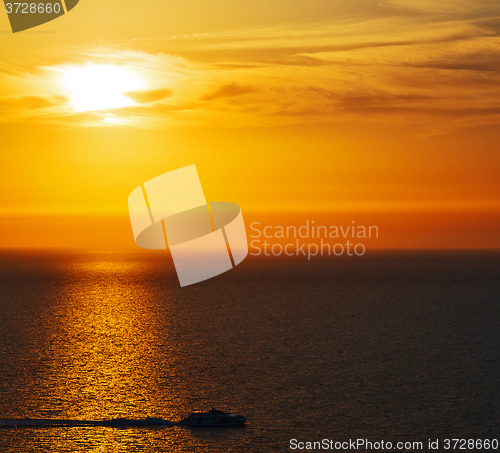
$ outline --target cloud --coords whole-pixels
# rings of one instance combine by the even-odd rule
[[[480,0],[473,4],[467,0],[435,2],[431,0],[380,0],[378,5],[365,14],[348,15],[318,23],[298,23],[260,28],[189,35],[174,39],[170,36],[133,42],[140,50],[126,50],[126,42],[105,48],[90,49],[43,68],[27,68],[23,62],[23,72],[12,62],[0,76],[0,103],[10,102],[14,96],[30,98],[9,107],[22,117],[43,112],[37,120],[48,121],[57,116],[58,125],[77,115],[67,102],[52,106],[53,97],[44,94],[67,96],[56,79],[62,68],[88,64],[106,64],[120,66],[140,75],[145,82],[143,90],[123,92],[134,104],[100,113],[109,115],[107,120],[125,118],[129,126],[161,127],[167,124],[218,126],[226,127],[288,125],[298,121],[305,122],[354,120],[360,123],[366,121],[429,122],[431,117],[436,125],[457,118],[473,118],[477,123],[487,116],[490,123],[500,102],[500,94],[497,88],[500,81],[500,9],[494,1]],[[102,115],[85,116],[85,124],[102,125]],[[161,53],[167,46],[171,54]]]
[[[426,68],[446,69],[453,70],[462,70],[482,72],[500,72],[500,49],[484,49],[486,50],[472,51],[474,52],[452,53],[441,57],[435,58],[431,57],[425,60],[411,64],[410,65],[415,67]]]
[[[236,83],[231,83],[222,86],[214,91],[210,93],[204,95],[199,98],[205,101],[210,101],[222,98],[227,98],[246,94],[257,91],[256,87],[246,86],[240,85]]]
[[[421,14],[434,15],[437,20],[464,18],[472,19],[486,17],[491,17],[500,13],[500,6],[496,0],[477,0],[473,2],[468,0],[384,0],[381,3],[382,5],[397,10],[404,11],[414,15],[417,11]]]
[[[149,91],[145,90],[141,91],[127,92],[123,94],[128,97],[134,101],[138,103],[152,103],[157,101],[162,100],[172,95],[171,91],[167,89],[159,89],[155,90],[151,90]]]
[[[277,94],[277,98],[287,99],[281,105],[275,104],[277,108],[272,114],[284,116],[321,116],[325,118],[350,114],[371,115],[375,113],[383,113],[387,114],[401,112],[423,111],[424,106],[441,101],[438,95],[432,96],[421,94],[396,94],[385,92],[377,92],[360,94],[355,92],[337,92],[318,87],[311,86],[288,91]],[[433,108],[425,108],[426,113],[432,112]]]
[[[1,100],[0,103],[1,108],[7,110],[17,110],[21,109],[26,110],[35,110],[47,108],[56,106],[60,105],[66,101],[66,99],[61,97],[54,97],[50,99],[45,98],[36,96],[26,96],[22,97],[14,97]]]
[[[53,106],[57,104],[47,99],[39,97],[33,96],[29,96],[22,98],[18,105],[24,108],[34,110],[36,109],[45,108]]]

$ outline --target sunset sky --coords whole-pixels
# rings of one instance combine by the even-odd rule
[[[233,201],[241,206],[245,220],[276,224],[300,224],[311,218],[328,226],[355,223],[380,226],[380,237],[373,247],[500,247],[500,2],[487,0],[303,1],[187,0],[183,1],[81,0],[77,7],[62,17],[33,29],[12,34],[6,12],[0,13],[0,247],[134,247],[127,207],[128,194],[138,185],[162,173],[195,163],[208,201]]]

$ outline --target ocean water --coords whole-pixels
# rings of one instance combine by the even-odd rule
[[[423,441],[426,452],[428,440],[452,438],[500,440],[500,254],[491,252],[369,252],[363,257],[332,257],[308,260],[303,258],[249,257],[233,271],[196,285],[180,289],[171,259],[166,252],[112,253],[5,251],[0,253],[0,452],[282,452],[291,451],[290,440],[306,441],[364,439],[375,441]],[[154,417],[176,421],[194,410],[213,406],[248,416],[248,425],[239,428],[139,427],[83,426],[1,427],[11,420],[55,419],[89,421]]]

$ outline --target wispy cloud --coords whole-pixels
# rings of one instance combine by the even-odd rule
[[[284,25],[242,31],[168,36],[137,41],[125,48],[123,43],[110,44],[106,49],[76,51],[65,61],[34,68],[27,73],[12,62],[4,66],[0,74],[1,120],[15,121],[43,111],[41,120],[74,125],[79,117],[85,119],[85,125],[100,125],[104,114],[127,120],[126,124],[153,127],[165,124],[194,124],[231,126],[287,124],[298,122],[336,121],[355,118],[359,121],[391,121],[439,124],[445,129],[469,117],[472,124],[491,124],[498,120],[500,69],[500,7],[497,1],[482,0],[476,3],[464,0],[383,0],[366,15],[347,16],[321,23]],[[112,65],[139,73],[147,81],[144,89],[122,92],[131,102],[121,108],[103,110],[100,115],[76,113],[71,107],[68,94],[56,80],[63,68],[83,66],[88,63]]]
[[[172,92],[167,89],[158,89],[156,90],[149,90],[151,91],[146,90],[129,92],[125,92],[124,95],[130,98],[134,101],[138,103],[151,103],[162,100],[171,96]]]
[[[201,100],[210,101],[223,98],[227,98],[231,97],[238,96],[253,92],[257,90],[257,88],[249,86],[245,86],[234,83],[230,83],[222,86],[214,91],[204,95],[200,98]]]
[[[28,111],[33,110],[44,109],[60,105],[64,103],[66,99],[62,97],[53,97],[49,99],[41,97],[33,96],[26,96],[22,97],[14,97],[3,99],[0,103],[0,109],[5,110],[9,109],[14,110],[26,110]]]

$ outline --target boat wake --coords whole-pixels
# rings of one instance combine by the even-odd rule
[[[90,426],[113,427],[146,427],[169,426],[173,426],[177,423],[160,418],[131,419],[121,418],[95,421],[89,420],[75,420],[53,419],[31,419],[9,420],[0,420],[0,428],[21,427],[83,427]]]

